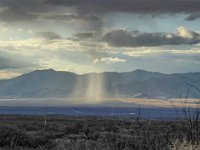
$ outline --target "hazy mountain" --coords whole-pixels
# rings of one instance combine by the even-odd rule
[[[112,72],[98,73],[100,74],[94,73],[79,75],[69,72],[65,72],[57,71],[51,69],[47,70],[37,70],[12,79],[6,80],[0,80],[0,98],[6,98],[59,98],[75,96],[80,97],[85,96],[88,91],[89,86],[90,88],[90,93],[96,93],[100,89],[105,97],[128,97],[151,98],[177,98],[182,92],[182,96],[186,96],[187,90],[190,90],[189,97],[196,97],[200,95],[197,90],[190,85],[200,88],[200,73],[187,73],[167,74],[163,74],[155,72],[150,72],[142,70],[136,70],[132,72],[120,73]]]

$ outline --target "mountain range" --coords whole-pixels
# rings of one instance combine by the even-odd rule
[[[186,73],[164,74],[156,72],[151,72],[143,70],[137,70],[130,72],[121,73],[113,72],[95,73],[91,73],[80,75],[71,72],[57,71],[51,69],[46,70],[36,70],[32,72],[28,73],[12,79],[0,80],[0,98],[54,98],[79,97],[85,97],[89,95],[91,98],[97,96],[107,97],[148,98],[159,98],[166,99],[182,97],[190,97],[195,98],[200,96],[199,87],[200,89],[200,72],[190,73]]]

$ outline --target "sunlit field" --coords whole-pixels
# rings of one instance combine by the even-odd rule
[[[164,99],[153,99],[133,98],[96,98],[95,100],[92,98],[72,98],[58,99],[48,98],[50,99],[42,98],[27,98],[23,99],[0,99],[0,102],[1,106],[53,106],[51,107],[60,106],[101,106],[122,107],[136,107],[134,108],[141,107],[154,107],[152,108],[158,107],[177,108],[181,108],[187,106],[193,108],[194,108],[199,104],[200,100],[200,99],[188,98],[184,98]]]

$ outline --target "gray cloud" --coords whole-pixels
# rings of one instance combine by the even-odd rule
[[[136,32],[129,32],[125,30],[114,30],[105,34],[102,38],[102,40],[112,46],[117,47],[129,47],[152,46],[171,45],[183,45],[185,44],[190,45],[200,43],[200,34],[196,32],[186,30],[184,27],[180,27],[177,33],[149,33],[134,31]]]
[[[78,40],[91,39],[94,37],[94,34],[90,32],[86,32],[84,33],[78,33],[73,35],[74,38]]]
[[[125,12],[144,13],[180,13],[184,12],[186,13],[199,12],[200,5],[200,1],[196,0],[108,0],[101,0],[99,1],[91,0],[46,0],[44,1],[48,4],[55,5],[63,5],[71,7],[77,7],[77,11],[78,10],[82,13],[98,13],[119,12]]]
[[[102,16],[107,13],[118,12],[124,12],[144,14],[150,14],[157,15],[165,13],[173,14],[176,13],[185,13],[190,15],[186,19],[190,21],[199,18],[200,9],[200,1],[196,0],[136,0],[98,0],[100,1],[94,0],[35,0],[0,0],[0,20],[7,22],[30,21],[30,20],[41,19],[67,21],[76,20],[80,21],[81,20],[93,22],[98,22],[93,26],[101,24]],[[74,9],[79,12],[75,14],[67,10],[61,12],[59,8],[60,8],[64,6]]]
[[[41,18],[51,20],[56,20],[61,21],[65,20],[66,22],[66,20],[71,21],[75,20],[84,21],[97,21],[101,20],[101,18],[97,16],[93,15],[76,15],[70,14],[70,15],[54,14],[49,14],[51,15],[46,15],[40,16]]]
[[[5,7],[0,8],[2,9],[0,12],[0,19],[5,22],[16,22],[23,21],[32,20],[37,18],[37,15],[24,11],[24,10],[14,6],[10,7],[5,6]]]
[[[59,39],[63,38],[58,34],[53,32],[37,32],[36,35],[36,37],[42,38],[48,40],[52,40]]]
[[[4,21],[5,22],[15,22],[26,21],[42,19],[50,20],[63,21],[86,21],[93,22],[101,20],[102,19],[98,16],[94,15],[72,14],[70,12],[66,13],[68,11],[64,12],[60,12],[58,8],[53,6],[48,5],[44,3],[44,0],[1,0],[0,3],[0,20]]]
[[[200,19],[200,13],[192,13],[194,14],[190,14],[186,19],[186,20],[191,21],[198,19]]]
[[[38,18],[38,14],[41,13],[48,11],[47,6],[46,8],[44,4],[43,6],[43,0],[23,0],[1,0],[0,3],[0,20],[7,22],[11,22],[28,21],[33,20],[37,18]]]
[[[0,57],[0,69],[8,69],[13,68],[11,69],[18,68],[22,68],[25,66],[19,62],[17,62],[8,58],[4,58]]]
[[[26,58],[22,56],[17,56],[14,54],[7,53],[3,51],[0,50],[0,69],[20,69],[30,67],[34,67],[37,65],[33,63],[28,61],[27,59],[26,61]]]

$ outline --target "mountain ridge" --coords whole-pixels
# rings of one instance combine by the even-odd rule
[[[100,74],[113,73],[120,74],[129,73],[142,72],[146,73],[144,72],[149,73],[155,73],[165,75],[174,75],[189,74],[194,74],[199,73],[200,75],[200,71],[191,72],[179,73],[163,73],[156,71],[151,71],[140,69],[136,69],[132,71],[122,72],[111,71],[99,72],[100,73],[95,72],[91,72],[82,74],[78,74],[70,71],[58,71],[51,68],[49,69],[38,69],[31,71],[27,73],[25,73],[16,77],[10,79],[12,79],[17,78],[24,75],[30,74],[36,72],[47,72],[45,71],[50,72],[65,73],[69,73],[71,74],[83,76],[82,75],[96,74]],[[11,80],[9,79],[1,79],[0,81],[5,80]]]
[[[90,93],[93,99],[97,96],[94,94],[101,91],[98,96],[113,97],[125,97],[148,98],[161,98],[165,99],[174,98],[178,98],[181,92],[185,94],[189,88],[191,90],[189,97],[195,97],[200,94],[190,85],[200,88],[200,72],[179,73],[167,74],[156,72],[152,72],[138,69],[130,72],[113,72],[93,73],[89,73],[80,75],[72,72],[58,71],[51,69],[44,70],[35,70],[29,73],[25,74],[12,79],[0,80],[0,97],[23,98],[64,98],[74,96],[81,97],[85,97],[88,92],[88,89],[91,89]]]

